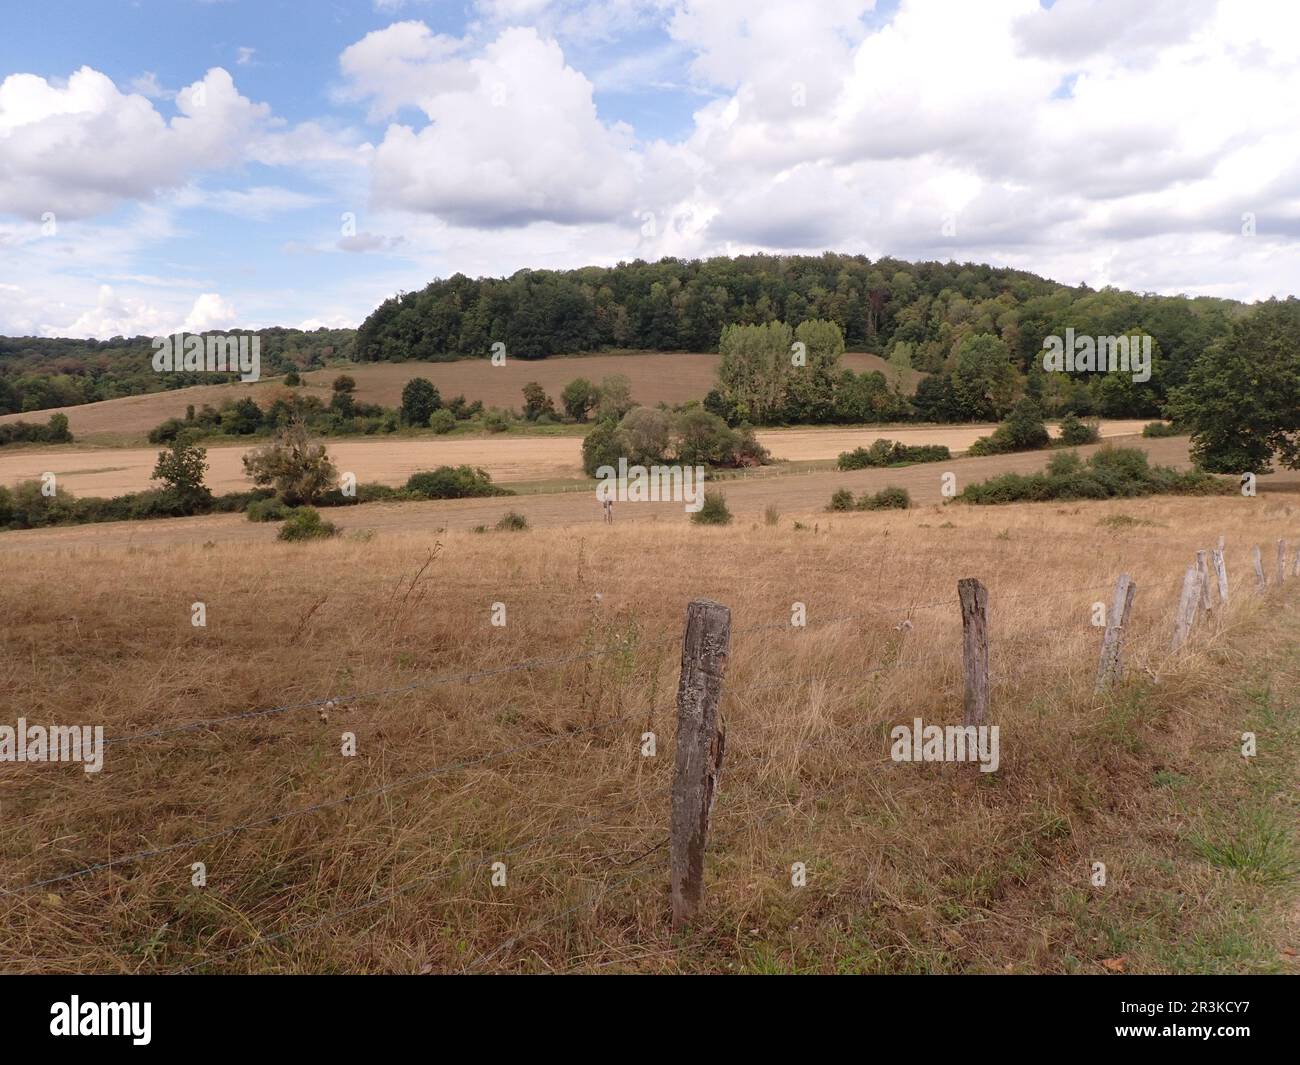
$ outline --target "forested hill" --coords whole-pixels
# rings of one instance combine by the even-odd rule
[[[806,319],[828,319],[840,325],[848,348],[887,354],[894,343],[907,343],[915,369],[937,372],[967,334],[997,333],[1025,371],[1046,337],[1072,326],[1079,334],[1116,335],[1138,328],[1153,335],[1176,380],[1191,358],[1221,333],[1241,304],[1221,299],[1145,296],[1115,290],[1065,286],[1026,272],[977,264],[919,263],[826,253],[820,256],[748,256],[702,260],[668,259],[562,271],[524,270],[506,279],[452,277],[387,300],[368,317],[357,332],[356,357],[361,361],[438,360],[488,352],[495,342],[505,343],[509,356],[527,358],[607,348],[715,351],[724,325],[783,321],[794,327]]]
[[[22,337],[0,337],[0,414],[41,410],[169,389],[236,379],[235,375],[181,372],[160,374],[151,368],[154,349],[151,336],[115,337],[108,340]],[[262,374],[268,377],[294,368],[305,369],[321,366],[328,358],[352,358],[356,332],[351,329],[319,329],[311,332],[279,327],[259,330]]]

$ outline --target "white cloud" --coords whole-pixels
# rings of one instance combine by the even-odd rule
[[[63,86],[31,74],[13,74],[0,83],[0,202],[7,212],[34,219],[49,211],[61,218],[78,218],[107,211],[125,200],[147,200],[161,190],[179,185],[196,169],[239,164],[243,146],[270,110],[239,95],[228,73],[217,67],[176,95],[178,115],[167,121],[142,94],[122,94],[106,75],[83,66]]]
[[[539,219],[572,224],[629,217],[638,204],[637,165],[631,131],[626,126],[605,124],[598,117],[589,80],[566,64],[559,46],[529,29],[507,29],[477,57],[467,60],[449,58],[456,48],[405,23],[366,37],[363,52],[344,52],[344,69],[351,75],[356,92],[374,95],[388,111],[404,104],[419,105],[429,122],[418,130],[402,123],[389,126],[374,158],[374,189],[377,205],[433,213],[453,223],[487,228],[524,225]],[[403,70],[401,81],[393,81],[385,72]]]

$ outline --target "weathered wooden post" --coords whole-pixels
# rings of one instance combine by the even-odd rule
[[[1259,545],[1254,545],[1252,552],[1253,563],[1257,581],[1257,591],[1262,594],[1266,591],[1267,583],[1263,567],[1261,549]]]
[[[1207,559],[1207,552],[1199,549],[1196,554],[1196,566],[1198,574],[1200,589],[1200,606],[1207,616],[1213,610],[1213,599]]]
[[[1117,581],[1112,605],[1103,637],[1096,690],[1103,691],[1122,677],[1122,651],[1125,632],[1137,587],[1128,574],[1122,574]]]
[[[1300,577],[1300,540],[1297,540],[1296,545],[1296,552],[1293,560],[1292,573],[1292,577]]]
[[[675,771],[671,803],[671,883],[672,925],[675,931],[688,923],[698,912],[703,901],[704,857],[710,820],[717,795],[725,745],[725,730],[719,709],[724,675],[730,651],[731,612],[729,608],[709,600],[692,600],[687,609],[677,701],[678,710]]]
[[[1283,537],[1277,540],[1276,549],[1277,553],[1276,560],[1276,582],[1279,586],[1284,582],[1286,573],[1286,541]]]
[[[1229,600],[1229,587],[1222,543],[1222,538],[1220,538],[1220,546],[1212,552],[1212,561],[1217,579],[1219,599],[1221,605],[1226,605]]]
[[[1185,644],[1195,620],[1200,596],[1199,583],[1200,577],[1195,564],[1189,566],[1185,574],[1175,622],[1175,626],[1172,644],[1172,649],[1175,653]]]
[[[966,578],[958,581],[958,590],[963,626],[963,665],[964,689],[963,726],[980,725],[985,721],[989,704],[988,591],[978,579]]]

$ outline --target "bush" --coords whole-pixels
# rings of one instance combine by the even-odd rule
[[[494,408],[487,411],[483,416],[483,426],[489,433],[498,433],[508,431],[513,419],[507,412]]]
[[[908,445],[884,439],[878,439],[868,448],[861,447],[839,454],[837,465],[842,470],[892,466],[907,463],[920,463],[946,460],[952,457],[949,448],[942,445]]]
[[[296,421],[281,430],[274,442],[243,457],[245,471],[258,487],[272,487],[280,498],[290,505],[313,503],[337,486],[338,472],[328,456],[324,445],[310,443],[304,422]]]
[[[276,498],[255,501],[248,505],[245,512],[247,519],[252,522],[271,522],[285,520],[294,510]]]
[[[1158,421],[1145,424],[1141,435],[1145,438],[1151,438],[1170,437],[1180,435],[1184,432],[1171,423]]]
[[[859,509],[866,510],[897,509],[910,509],[910,496],[906,489],[900,487],[890,486],[869,497],[865,496],[859,500]]]
[[[499,531],[523,531],[529,528],[527,520],[524,516],[514,511],[510,511],[505,514],[496,524],[495,528]]]
[[[441,466],[432,471],[418,472],[410,476],[405,487],[410,496],[419,499],[450,499],[510,495],[514,492],[493,485],[489,474],[481,468],[462,465],[457,467]]]
[[[856,509],[856,505],[852,491],[846,488],[842,488],[835,491],[832,495],[828,509],[832,511],[850,511]]]
[[[719,491],[706,491],[701,509],[692,514],[691,521],[696,524],[715,525],[726,525],[731,523],[733,517],[726,504],[724,494]]]
[[[70,442],[74,439],[68,427],[69,423],[67,416],[60,413],[51,414],[46,425],[42,426],[21,421],[0,425],[0,446],[10,443],[29,442],[55,443]]]
[[[1043,421],[1041,409],[1033,399],[1025,398],[1018,402],[1008,417],[991,435],[978,438],[967,451],[967,456],[983,456],[1043,449],[1050,445],[1051,437]]]
[[[1171,467],[1151,466],[1147,454],[1138,448],[1116,448],[1107,446],[1097,451],[1084,462],[1074,453],[1062,453],[1053,456],[1044,472],[1029,475],[1005,474],[967,487],[957,498],[962,502],[983,505],[993,505],[1015,502],[1125,498],[1157,494],[1201,495],[1229,495],[1236,489],[1234,483],[1211,475],[1200,469],[1181,472]]]
[[[842,488],[833,493],[827,509],[831,511],[870,511],[888,509],[908,509],[910,505],[910,496],[905,488],[890,486],[872,495],[864,494],[855,502],[852,492],[846,488]]]
[[[303,506],[292,510],[285,520],[276,538],[282,541],[299,541],[328,538],[338,535],[338,528],[333,524],[323,520],[313,507]]]
[[[456,427],[456,417],[450,410],[442,408],[433,412],[429,420],[429,426],[435,433],[442,435],[450,432]]]
[[[1095,420],[1084,421],[1072,413],[1068,413],[1061,419],[1059,440],[1063,444],[1069,446],[1077,446],[1100,442],[1100,434],[1098,424]]]

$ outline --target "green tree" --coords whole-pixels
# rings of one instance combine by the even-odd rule
[[[427,426],[431,414],[441,406],[441,399],[438,391],[430,380],[420,377],[415,377],[408,381],[402,390],[400,412],[403,423],[412,426]]]
[[[596,407],[600,397],[598,388],[586,378],[580,377],[569,382],[562,391],[561,400],[566,413],[579,423],[586,421],[589,412]]]
[[[622,374],[611,374],[602,379],[598,389],[599,394],[598,409],[600,417],[620,419],[635,406],[631,393],[630,378]]]
[[[534,421],[544,415],[555,415],[555,408],[553,402],[540,383],[533,381],[524,385],[522,391],[524,399],[523,415],[527,420]]]
[[[1175,391],[1165,413],[1191,432],[1191,454],[1207,471],[1228,473],[1269,473],[1275,459],[1288,468],[1300,468],[1300,301],[1293,297],[1281,301],[1273,299],[1258,305],[1250,313],[1233,322],[1226,338],[1207,349],[1191,367],[1186,384]]]
[[[954,401],[964,417],[973,420],[987,420],[1001,418],[1010,408],[1017,389],[1019,375],[1010,360],[1010,354],[1005,344],[994,334],[982,333],[969,336],[961,343],[953,366],[952,381]]]
[[[182,439],[176,439],[168,450],[160,451],[150,479],[163,482],[164,490],[180,502],[188,512],[194,512],[205,509],[211,504],[212,496],[204,481],[204,475],[208,468],[206,449]]]

